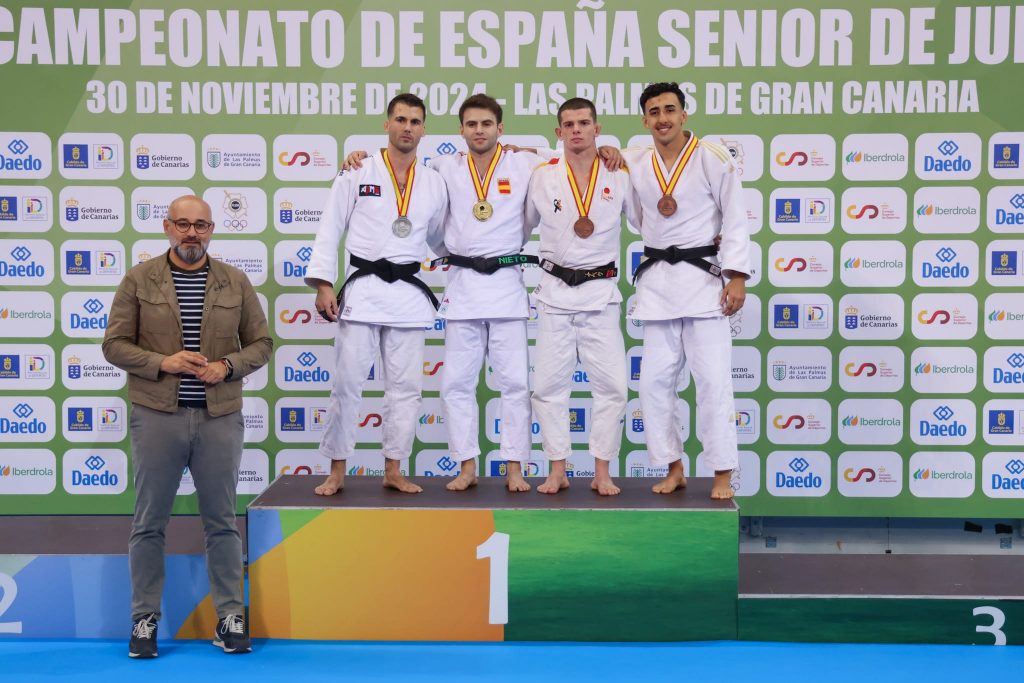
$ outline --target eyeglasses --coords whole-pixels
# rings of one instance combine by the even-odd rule
[[[208,232],[214,227],[213,223],[202,220],[191,222],[185,219],[171,220],[177,231],[184,234],[188,232],[190,228],[194,228],[197,234],[204,234]]]

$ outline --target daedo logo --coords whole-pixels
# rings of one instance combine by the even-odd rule
[[[778,451],[770,453],[766,461],[767,489],[772,496],[820,497],[828,493],[831,487],[831,461],[826,453],[818,451]]]
[[[993,498],[1019,498],[1024,497],[1024,453],[1016,452],[994,452],[986,455],[982,462],[982,487],[986,496]]]
[[[981,138],[974,133],[930,133],[918,136],[915,147],[915,170],[918,177],[924,179],[963,180],[976,178],[980,172],[981,162]]]
[[[66,335],[74,337],[96,337],[103,336],[103,331],[107,328],[109,304],[113,297],[113,292],[70,292],[62,298],[61,307],[64,314],[62,318],[62,326]]]
[[[914,246],[914,280],[917,285],[929,287],[949,286],[953,284],[960,286],[968,286],[976,283],[978,274],[977,269],[979,252],[977,242],[961,241],[940,242],[936,241],[922,241]]]
[[[276,352],[275,364],[276,382],[281,389],[302,390],[317,390],[329,387],[332,377],[328,363],[333,362],[328,347],[304,346],[280,346]]]
[[[63,459],[63,487],[69,494],[105,494],[112,495],[124,492],[127,487],[127,455],[121,450],[99,450],[73,449],[66,452]]]
[[[1020,392],[1024,382],[1024,351],[1017,347],[991,347],[986,350],[984,358],[985,374],[985,386],[990,391],[1000,393],[1013,393]]]
[[[277,243],[274,248],[275,280],[280,284],[286,286],[305,286],[304,280],[313,251],[311,242],[286,240]]]
[[[45,240],[0,240],[0,285],[28,286],[45,285],[52,282],[53,246]]]
[[[47,421],[36,414],[36,409],[26,401],[20,401],[11,406],[6,414],[0,414],[0,435],[6,436],[9,441],[48,441],[53,437],[46,436],[50,431],[50,427]]]
[[[994,232],[1024,232],[1024,186],[1003,186],[991,189],[987,196],[987,222],[990,229]]]
[[[42,133],[18,132],[18,133],[0,133],[0,178],[45,178],[51,173],[51,142],[49,137]]]
[[[937,400],[924,399],[915,402],[911,407],[912,439],[915,443],[926,445],[963,445],[973,442],[975,435],[974,403],[963,399]]]

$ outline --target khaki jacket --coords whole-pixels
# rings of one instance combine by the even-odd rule
[[[162,358],[184,350],[180,312],[168,259],[165,253],[131,268],[117,289],[109,314],[102,350],[107,361],[129,373],[128,390],[130,401],[159,411],[176,412],[180,379],[178,375],[160,372]],[[244,272],[210,257],[201,326],[200,353],[212,362],[225,358],[234,366],[232,379],[206,388],[208,413],[215,417],[238,411],[242,406],[242,379],[268,362],[272,349],[267,320],[251,284]]]

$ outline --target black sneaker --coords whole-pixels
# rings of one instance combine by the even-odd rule
[[[154,658],[158,657],[157,646],[157,616],[154,612],[135,621],[132,630],[129,646],[129,658]]]
[[[215,632],[215,638],[212,645],[220,647],[228,654],[240,654],[252,652],[251,643],[246,629],[244,617],[232,614],[219,620]]]

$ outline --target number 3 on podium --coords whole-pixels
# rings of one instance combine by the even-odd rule
[[[487,540],[476,548],[476,559],[490,558],[489,602],[488,624],[508,624],[508,575],[509,543],[510,537],[507,533],[494,532]]]

